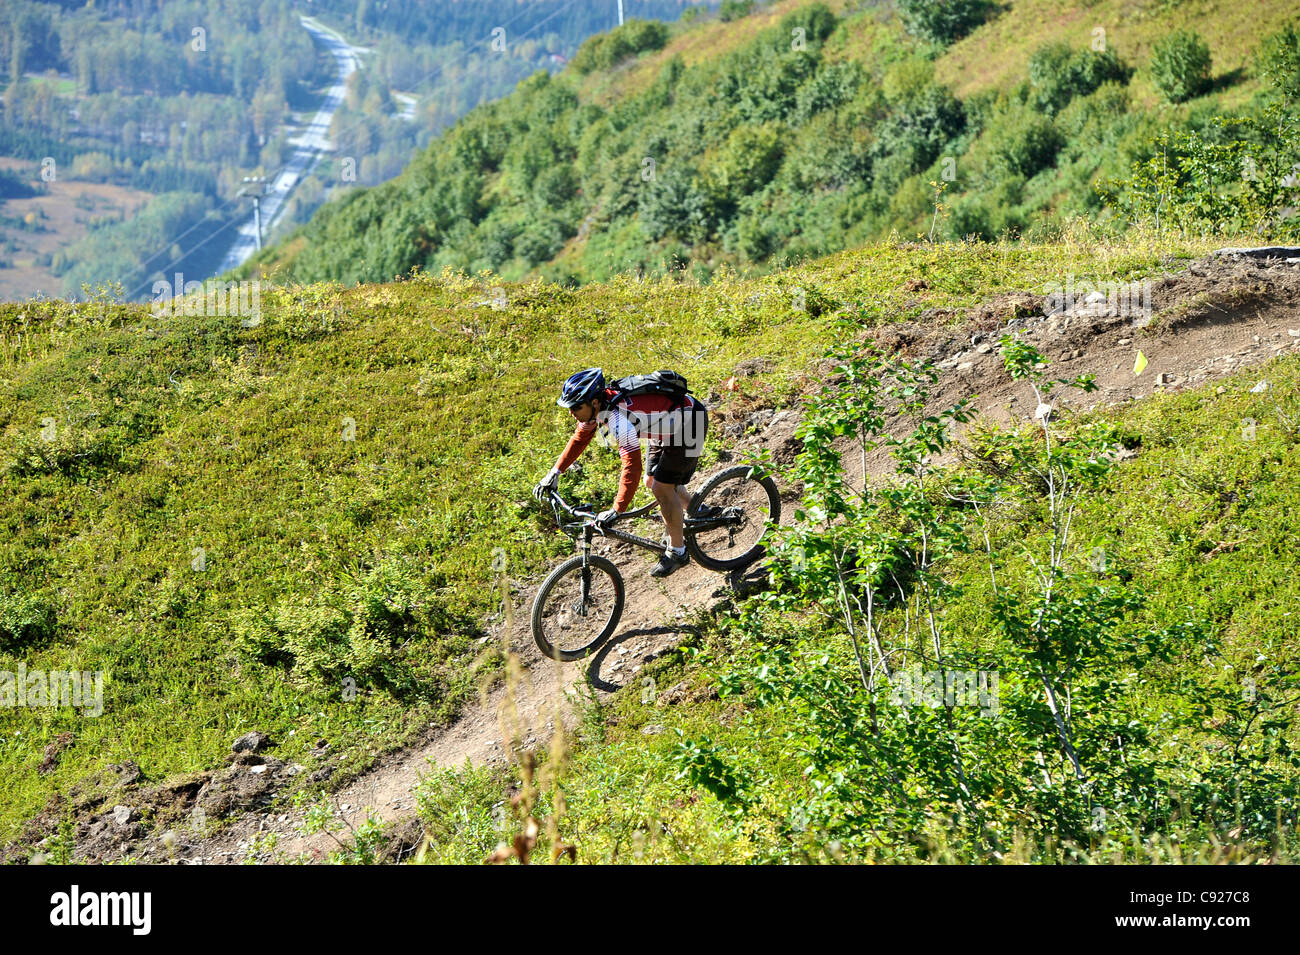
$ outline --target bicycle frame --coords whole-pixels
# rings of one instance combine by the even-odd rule
[[[595,526],[595,514],[569,506],[560,496],[557,490],[550,489],[551,502],[556,514],[556,521],[564,532],[577,540],[581,537],[578,547],[585,554],[589,553],[594,534],[598,532],[603,536],[628,543],[656,552],[663,551],[663,541],[656,541],[623,531],[611,526],[602,529]],[[726,526],[736,523],[740,519],[733,515],[703,519],[687,516],[684,520],[684,529],[701,530]],[[657,501],[634,510],[623,512],[618,520],[643,516],[659,506]],[[571,516],[585,518],[581,521],[566,523],[561,520],[559,514],[560,509]]]

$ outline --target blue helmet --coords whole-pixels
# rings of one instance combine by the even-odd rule
[[[569,377],[563,385],[561,397],[556,400],[559,406],[570,409],[581,405],[605,390],[605,379],[601,368],[590,368],[578,372]]]

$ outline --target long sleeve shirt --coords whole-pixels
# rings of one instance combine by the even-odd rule
[[[620,483],[613,507],[620,513],[628,508],[636,491],[643,469],[641,443],[643,438],[656,444],[689,443],[693,437],[689,433],[696,401],[688,395],[683,406],[674,411],[672,399],[664,395],[644,394],[620,401],[612,408],[606,407],[592,419],[578,425],[555,466],[558,471],[564,472],[577,460],[601,426],[607,428],[622,460]],[[607,389],[606,404],[617,392]]]

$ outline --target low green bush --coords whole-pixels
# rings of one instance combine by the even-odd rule
[[[1028,65],[1028,76],[1035,108],[1053,115],[1065,107],[1072,99],[1090,94],[1105,82],[1127,83],[1133,72],[1109,47],[1101,52],[1088,49],[1076,51],[1063,42],[1042,46],[1031,55]]]
[[[995,7],[989,0],[899,0],[898,12],[908,32],[924,40],[944,46],[948,45],[963,37],[985,21]]]
[[[1172,33],[1155,45],[1149,67],[1152,82],[1169,103],[1179,103],[1199,95],[1208,89],[1210,82],[1211,56],[1209,48],[1195,31],[1180,30]]]

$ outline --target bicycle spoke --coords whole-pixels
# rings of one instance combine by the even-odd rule
[[[757,545],[765,533],[765,523],[770,507],[766,487],[739,474],[736,478],[723,481],[711,489],[703,503],[721,510],[719,517],[722,523],[718,526],[704,528],[695,532],[695,542],[699,549],[715,560],[726,561],[741,557]]]
[[[588,568],[585,574],[576,566],[573,571],[559,579],[548,596],[542,614],[542,625],[545,637],[557,651],[566,652],[582,650],[598,639],[616,611],[616,591],[613,582],[607,574],[597,569]]]

